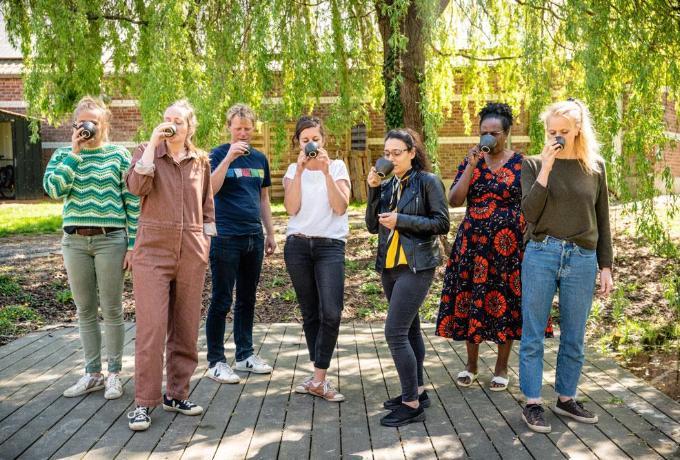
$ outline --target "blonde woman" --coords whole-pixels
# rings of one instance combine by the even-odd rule
[[[588,109],[582,102],[572,99],[550,105],[541,116],[546,130],[546,144],[540,156],[525,158],[522,167],[522,208],[528,227],[525,237],[528,241],[522,264],[522,313],[523,325],[520,352],[520,387],[526,398],[526,404],[522,415],[529,428],[547,434],[552,428],[545,418],[541,402],[541,391],[543,371],[544,332],[555,292],[559,292],[561,338],[557,361],[555,389],[559,397],[553,412],[585,423],[596,423],[599,418],[576,400],[577,387],[584,359],[584,339],[586,322],[591,308],[598,266],[600,270],[600,293],[608,296],[613,286],[611,270],[613,257],[609,220],[608,192],[604,160],[598,154],[599,148]]]
[[[197,365],[197,340],[203,288],[208,259],[210,241],[209,236],[215,233],[213,197],[210,178],[210,165],[206,154],[195,147],[192,140],[197,124],[194,108],[186,101],[181,99],[166,109],[163,122],[154,129],[149,142],[138,147],[133,159],[133,164],[126,178],[130,191],[142,198],[138,235],[133,258],[133,282],[136,307],[135,382],[136,409],[128,415],[130,429],[137,431],[146,430],[150,425],[149,409],[162,403],[164,410],[179,412],[186,415],[200,415],[202,408],[188,400],[190,379]],[[164,350],[166,354],[166,392],[161,396]]]
[[[106,400],[118,398],[124,393],[119,374],[122,364],[124,333],[122,302],[124,271],[128,266],[134,244],[139,207],[139,199],[127,191],[123,177],[130,164],[131,154],[123,147],[107,143],[110,113],[101,100],[86,96],[75,107],[71,146],[57,149],[48,164],[43,181],[44,189],[51,198],[64,200],[62,250],[70,287],[78,312],[79,331],[85,357],[85,375],[63,392],[65,397],[75,397],[103,389]],[[98,317],[100,308],[104,320],[105,338],[108,361],[108,375],[106,380],[101,372],[101,333]]]

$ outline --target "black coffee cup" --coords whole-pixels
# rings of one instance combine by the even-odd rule
[[[312,141],[305,145],[304,151],[306,156],[311,158],[315,158],[318,154],[318,151],[319,147],[317,143]]]
[[[174,136],[177,132],[177,129],[175,125],[170,125],[172,126],[167,127],[164,129],[163,130],[165,137],[170,137]]]
[[[376,172],[380,178],[384,178],[390,175],[393,171],[394,165],[391,161],[383,157],[381,157],[376,160],[375,166]]]
[[[566,144],[566,140],[564,137],[560,136],[556,136],[554,139],[554,143],[556,143],[560,145],[562,150],[563,149],[564,149]]]
[[[481,135],[479,145],[481,151],[485,153],[490,153],[496,147],[497,143],[496,137],[490,134],[486,134],[482,136]]]
[[[89,121],[84,121],[80,123],[74,122],[72,126],[75,129],[83,128],[81,133],[82,139],[87,140],[91,139],[96,136],[97,131],[97,127],[93,122]]]

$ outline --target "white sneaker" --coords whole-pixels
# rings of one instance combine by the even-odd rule
[[[63,397],[77,397],[92,392],[102,390],[105,386],[103,374],[97,377],[95,377],[88,373],[79,379],[77,383],[67,389],[63,393]]]
[[[110,400],[120,398],[123,394],[123,387],[119,377],[119,373],[110,373],[107,378],[105,384],[105,393],[104,395],[105,399]]]
[[[242,361],[237,361],[235,367],[236,370],[250,372],[260,374],[267,374],[272,372],[273,368],[259,357],[255,355],[252,355],[246,359]]]
[[[236,374],[233,371],[227,363],[223,362],[219,362],[213,367],[208,369],[206,376],[220,383],[225,383],[236,384],[240,383],[240,377]]]

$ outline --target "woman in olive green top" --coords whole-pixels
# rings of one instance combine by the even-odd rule
[[[584,339],[586,322],[591,308],[598,266],[600,270],[600,292],[606,296],[613,287],[611,271],[612,253],[605,163],[601,156],[588,110],[581,102],[574,99],[550,105],[541,117],[546,127],[546,144],[540,156],[525,159],[522,166],[522,208],[528,227],[525,237],[527,244],[522,265],[522,313],[523,325],[520,352],[520,387],[527,400],[522,416],[530,429],[545,433],[550,432],[551,426],[545,419],[541,401],[544,328],[550,312],[554,294],[559,291],[561,337],[557,361],[555,389],[559,397],[553,412],[586,423],[597,423],[597,416],[584,408],[575,398],[584,358]]]

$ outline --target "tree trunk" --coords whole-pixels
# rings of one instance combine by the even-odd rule
[[[424,82],[425,72],[425,58],[423,29],[424,25],[422,18],[418,11],[417,1],[410,3],[403,27],[403,33],[408,39],[407,48],[401,59],[401,67],[403,82],[399,92],[403,109],[403,116],[404,126],[413,129],[424,139],[424,118],[421,109],[422,90],[421,86]]]

